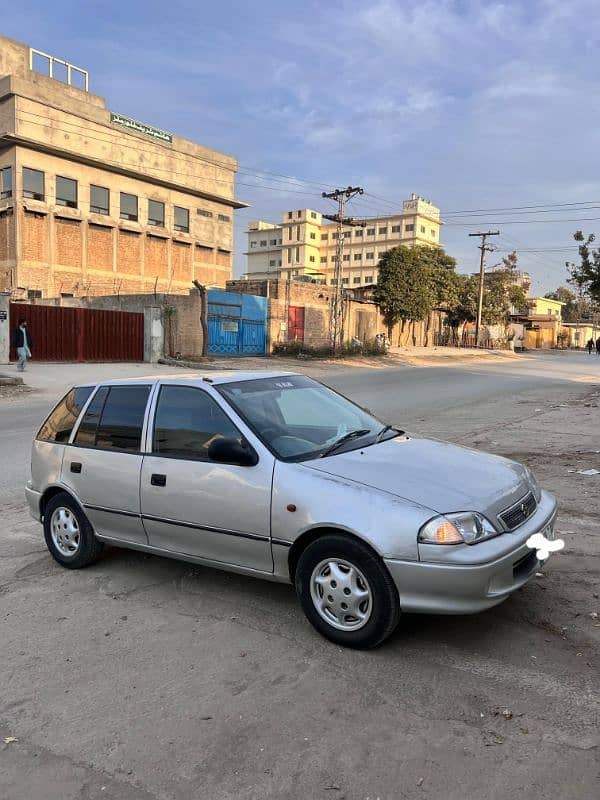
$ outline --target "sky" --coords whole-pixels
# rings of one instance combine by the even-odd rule
[[[520,267],[533,275],[532,293],[539,294],[566,283],[565,261],[578,258],[571,234],[578,229],[600,233],[600,177],[595,167],[600,149],[600,106],[597,102],[600,43],[600,15],[596,0],[420,0],[281,0],[157,1],[23,0],[2,5],[0,32],[90,70],[90,90],[105,97],[109,108],[238,158],[237,196],[252,206],[235,214],[235,273],[244,272],[245,231],[249,219],[279,220],[285,210],[306,207],[333,212],[320,192],[347,185],[363,186],[366,193],[349,205],[348,212],[358,217],[394,212],[413,191],[440,206],[445,221],[440,242],[458,261],[460,272],[476,272],[479,262],[478,241],[468,233],[500,228],[495,251],[487,256],[490,268],[514,248],[519,252]]]

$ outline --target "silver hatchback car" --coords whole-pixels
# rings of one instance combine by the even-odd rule
[[[551,538],[556,511],[555,499],[539,487],[528,468],[506,459],[436,441],[409,437],[318,382],[296,373],[227,373],[118,381],[74,387],[47,418],[33,442],[32,474],[25,490],[33,517],[43,522],[46,543],[53,557],[66,568],[84,567],[97,559],[105,542],[295,585],[304,612],[317,631],[338,644],[364,648],[380,644],[396,627],[401,611],[452,614],[477,612],[501,602],[529,579],[541,563],[526,540],[539,531]]]

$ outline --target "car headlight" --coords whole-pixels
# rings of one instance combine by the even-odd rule
[[[447,545],[464,544],[473,544],[497,535],[499,532],[486,517],[476,512],[462,512],[448,514],[436,517],[424,525],[419,532],[418,541],[422,543]]]

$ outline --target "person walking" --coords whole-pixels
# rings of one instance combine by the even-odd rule
[[[591,355],[595,345],[594,342],[593,338],[590,338],[587,343],[587,345],[588,353]]]
[[[25,319],[21,318],[14,333],[14,346],[18,355],[18,363],[17,367],[18,371],[24,371],[26,367],[27,361],[31,356],[32,339]]]
[[[596,351],[598,356],[600,356],[600,337],[598,337],[598,339],[596,341]]]

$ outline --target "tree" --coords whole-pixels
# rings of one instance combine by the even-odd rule
[[[436,293],[432,278],[432,271],[430,255],[423,252],[425,248],[411,248],[401,245],[387,251],[380,259],[378,267],[379,271],[377,286],[374,293],[374,300],[380,307],[390,338],[394,326],[401,321],[403,331],[406,321],[420,321],[426,319],[435,305]]]
[[[561,286],[555,290],[546,294],[545,298],[552,299],[565,303],[562,309],[562,319],[566,322],[576,322],[583,319],[592,313],[592,304],[584,297],[577,297],[575,293],[567,287]]]
[[[527,299],[523,288],[515,282],[515,270],[510,267],[489,273],[487,284],[484,290],[484,297],[482,313],[482,321],[487,324],[501,324],[508,325],[513,308],[519,311],[525,310],[527,303]]]
[[[576,264],[567,262],[567,268],[570,274],[568,281],[577,287],[580,296],[587,296],[594,305],[600,304],[600,249],[593,249],[591,246],[595,240],[595,234],[584,235],[582,231],[578,230],[573,235],[574,240],[578,243],[578,248],[580,263]]]

